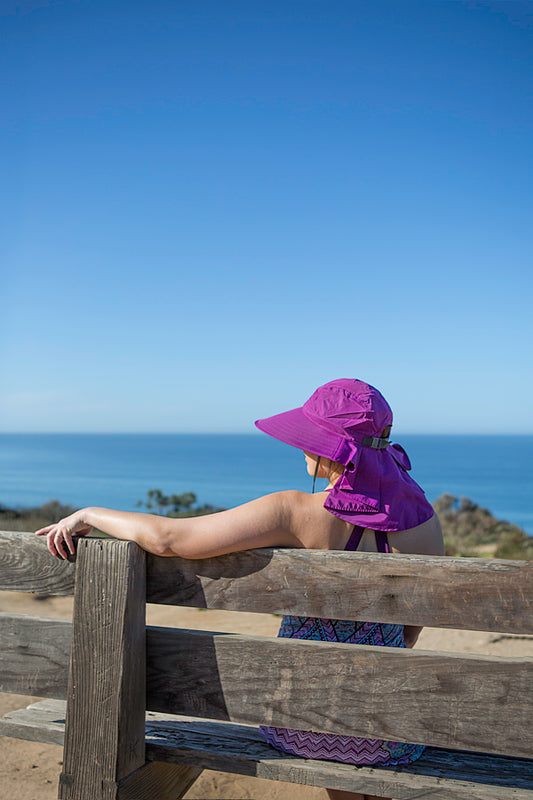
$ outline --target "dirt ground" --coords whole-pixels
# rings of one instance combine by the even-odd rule
[[[61,768],[62,751],[60,747],[0,737],[0,797],[12,800],[56,800],[58,779]],[[325,790],[209,771],[204,771],[185,795],[190,800],[326,800],[327,796]],[[148,624],[212,630],[231,631],[269,636],[276,634],[280,619],[273,616],[158,606],[148,606]],[[533,636],[518,636],[426,628],[422,633],[416,649],[438,649],[447,651],[521,657],[533,657]],[[0,611],[5,612],[67,618],[71,616],[72,598],[57,598],[37,599],[25,594],[0,592]],[[0,693],[0,716],[11,710],[23,707],[39,699]]]

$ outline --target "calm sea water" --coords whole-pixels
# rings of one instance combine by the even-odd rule
[[[0,503],[6,506],[35,506],[54,498],[77,507],[92,505],[134,510],[137,501],[145,498],[148,489],[159,488],[167,494],[194,491],[199,502],[231,507],[270,492],[291,488],[310,491],[311,479],[307,476],[303,455],[298,451],[260,434],[167,434],[0,434]],[[431,502],[444,492],[468,497],[500,518],[516,523],[533,536],[533,436],[454,436],[406,435],[397,437],[409,454],[413,465],[412,475],[422,486]]]

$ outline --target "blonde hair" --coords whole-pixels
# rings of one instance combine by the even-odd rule
[[[340,463],[330,459],[329,462],[327,478],[332,486],[341,478],[343,473],[345,469],[344,465],[340,464]]]

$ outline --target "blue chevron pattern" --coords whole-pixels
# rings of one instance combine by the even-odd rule
[[[331,760],[360,765],[398,765],[411,763],[421,756],[425,748],[420,745],[307,731],[261,726],[260,730],[267,742],[277,749],[289,754],[306,758]],[[278,636],[284,638],[295,638],[381,646],[404,647],[403,626],[377,623],[290,616],[284,616]]]

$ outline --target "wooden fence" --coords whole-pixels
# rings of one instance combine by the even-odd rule
[[[163,766],[146,771],[145,710],[239,723],[262,724],[413,742],[460,751],[472,751],[530,759],[533,751],[533,660],[274,639],[264,637],[145,627],[145,602],[442,627],[533,635],[533,563],[490,560],[280,549],[255,550],[198,562],[148,556],[133,543],[93,539],[79,540],[77,564],[52,558],[41,540],[29,534],[0,532],[0,590],[76,595],[73,622],[0,614],[0,690],[67,700],[67,722],[61,792],[63,800],[143,796],[141,788],[149,780],[163,780]],[[213,755],[198,760],[176,747],[158,752],[157,762],[180,760],[191,766],[180,768],[180,785],[191,781],[202,766],[218,762]],[[533,797],[523,766],[514,765],[514,797]],[[442,787],[435,797],[473,796]],[[407,791],[397,778],[394,797],[416,797]],[[355,790],[355,786],[328,776],[326,784]],[[317,701],[309,702],[309,687],[317,688]],[[287,780],[287,766],[279,764],[282,779]],[[365,791],[376,793],[376,778]],[[507,769],[501,762],[494,772]]]

